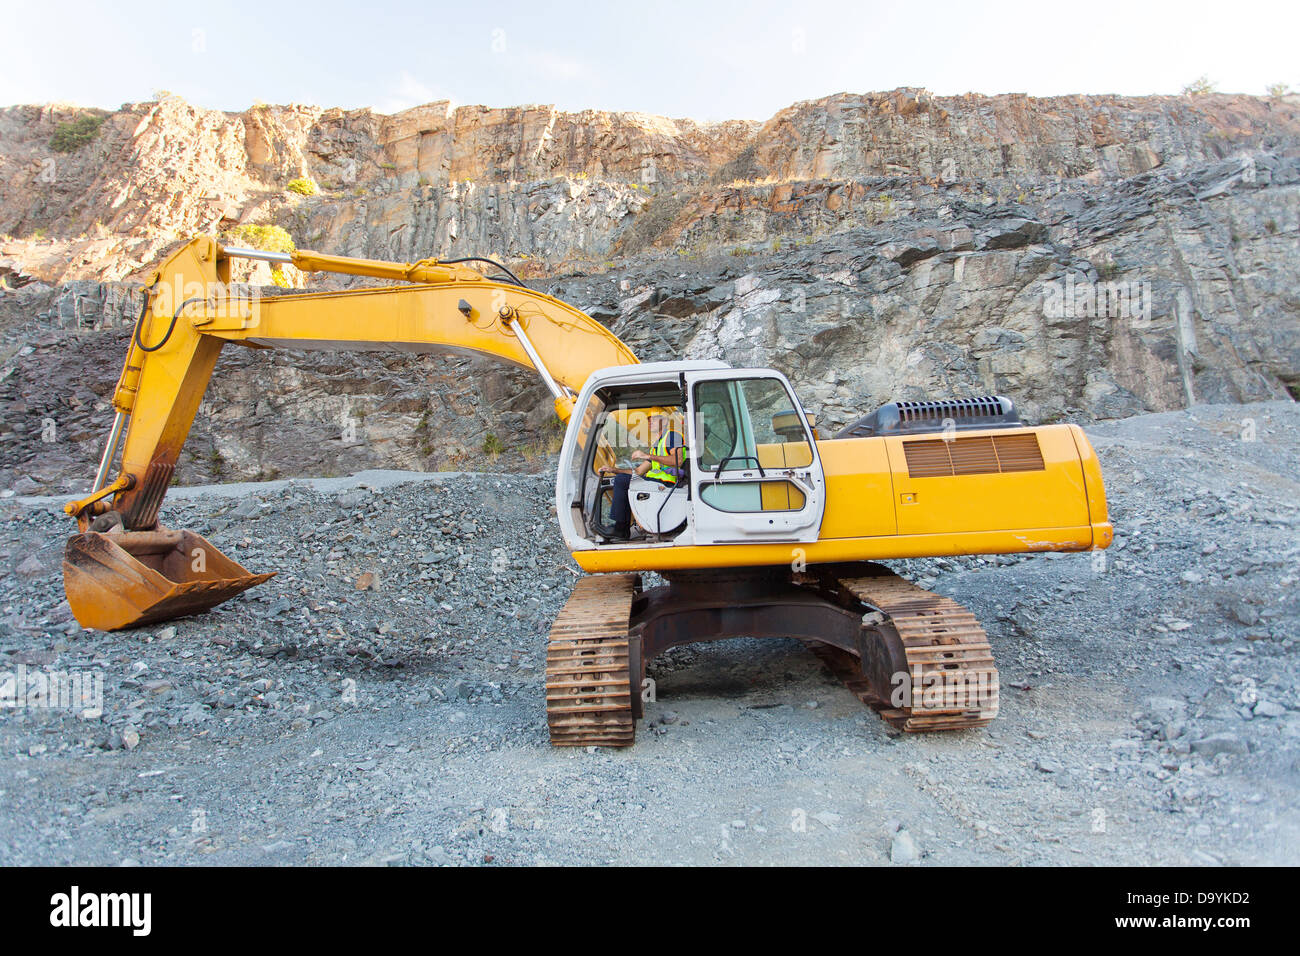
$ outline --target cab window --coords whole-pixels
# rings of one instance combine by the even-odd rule
[[[705,471],[764,468],[782,469],[808,467],[813,461],[811,443],[792,398],[780,380],[768,378],[700,381],[695,390],[697,437],[701,445],[697,458],[699,468]]]

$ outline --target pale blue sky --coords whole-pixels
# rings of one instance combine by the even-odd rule
[[[0,105],[56,101],[111,108],[166,88],[201,106],[240,111],[257,101],[397,110],[435,99],[498,106],[543,102],[561,107],[636,110],[696,119],[762,118],[795,101],[842,91],[860,92],[921,85],[939,94],[1022,92],[1043,96],[1070,93],[1170,94],[1205,73],[1224,91],[1262,94],[1269,83],[1284,82],[1300,90],[1300,2],[1283,2],[1031,2],[870,2],[863,0],[771,2],[513,3],[392,3],[334,0],[181,4],[160,2],[0,2],[7,42],[0,63]]]

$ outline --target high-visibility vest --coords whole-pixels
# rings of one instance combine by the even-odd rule
[[[653,462],[650,470],[646,472],[645,477],[674,485],[678,479],[676,475],[669,471],[659,462]],[[654,454],[665,458],[668,453],[667,443],[669,435],[677,434],[680,439],[680,433],[670,430],[664,434],[655,446]]]

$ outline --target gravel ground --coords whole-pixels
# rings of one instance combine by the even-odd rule
[[[116,635],[80,630],[63,601],[59,560],[69,524],[53,499],[4,497],[0,511],[0,673],[63,671],[103,675],[103,712],[42,706],[0,708],[0,864],[531,864],[544,863],[1295,864],[1300,846],[1300,686],[1296,681],[1300,411],[1278,402],[1142,416],[1090,427],[1107,479],[1117,542],[1107,553],[895,562],[902,574],[967,603],[987,626],[1002,673],[1002,714],[989,729],[923,737],[894,735],[796,642],[729,641],[674,650],[650,666],[659,693],[631,751],[554,749],[548,746],[541,693],[544,635],[578,575],[553,526],[550,476],[368,473],[348,478],[176,490],[164,507],[163,523],[200,532],[249,569],[282,573],[208,615]]]

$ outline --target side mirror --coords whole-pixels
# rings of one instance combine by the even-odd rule
[[[772,425],[774,432],[787,442],[798,442],[804,440],[803,427],[797,414],[793,409],[776,413],[772,418]],[[806,414],[809,425],[812,429],[814,439],[818,438],[816,430],[816,417],[811,414]]]

